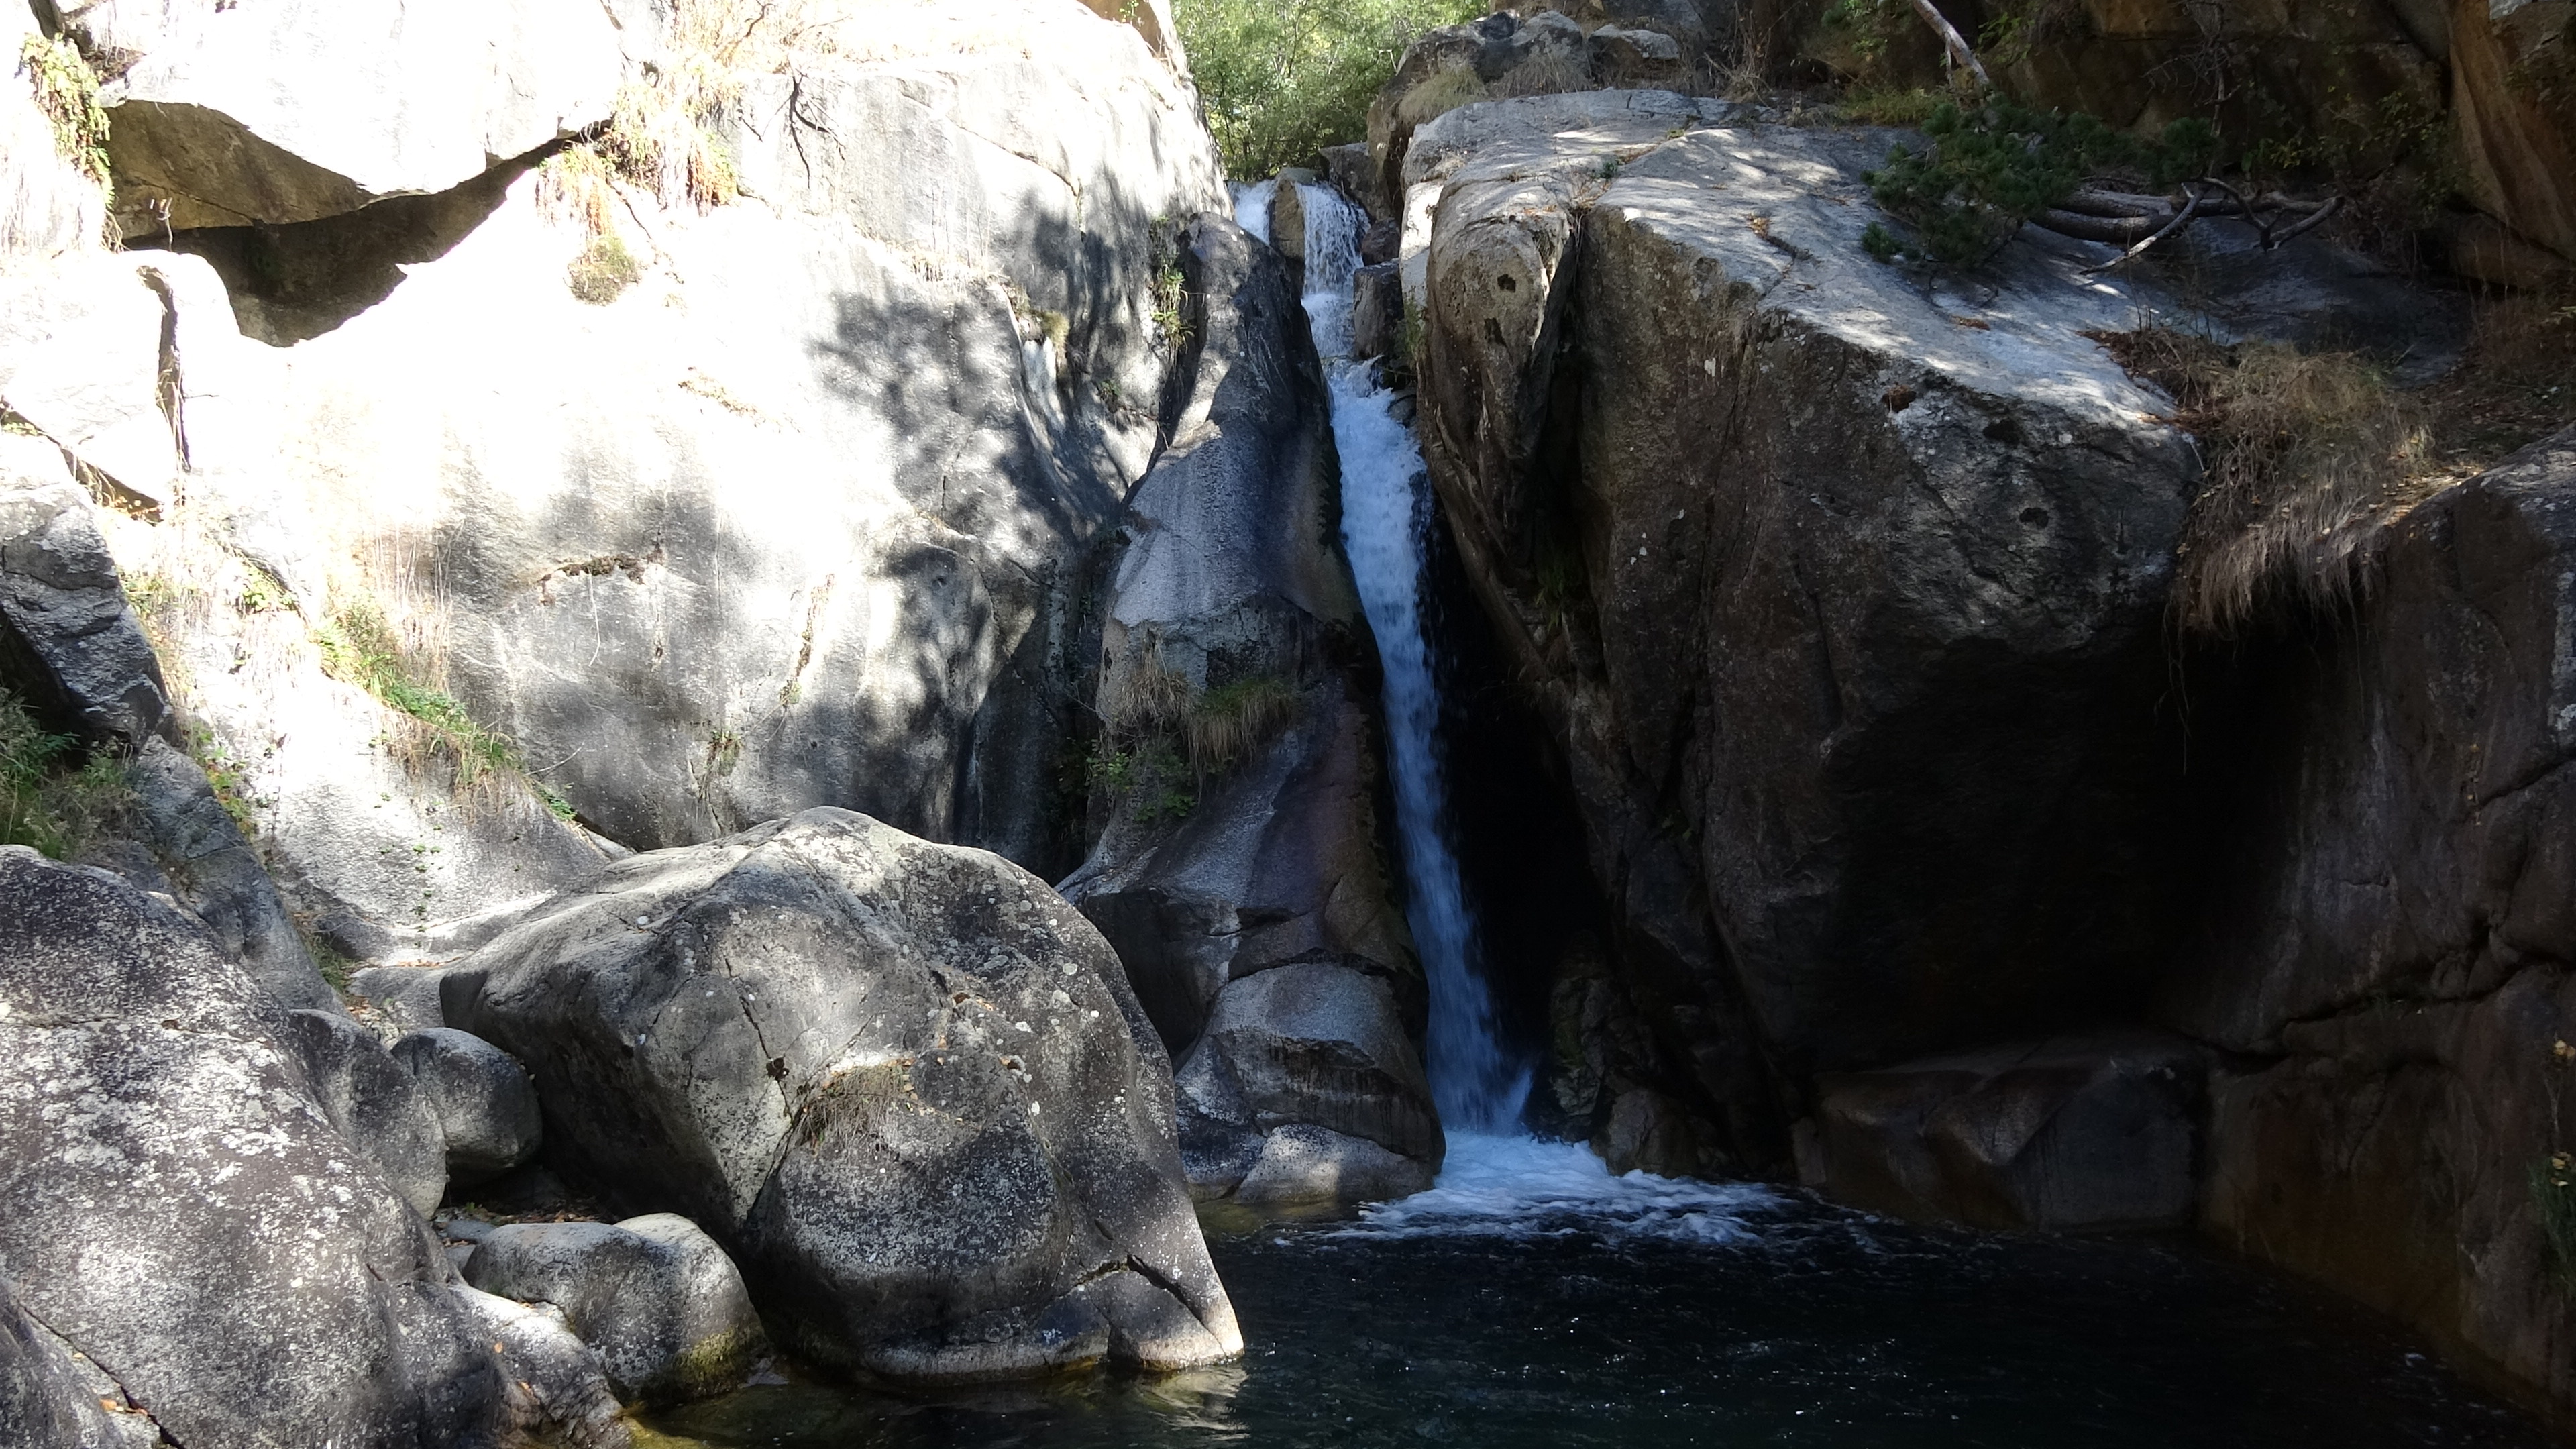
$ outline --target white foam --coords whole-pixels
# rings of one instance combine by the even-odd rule
[[[1266,245],[1271,242],[1271,207],[1277,184],[1275,179],[1250,184],[1229,183],[1234,219],[1237,225]]]
[[[1751,1243],[1759,1238],[1749,1219],[1790,1209],[1793,1202],[1763,1185],[1666,1178],[1639,1171],[1614,1176],[1586,1145],[1516,1136],[1457,1133],[1448,1138],[1448,1155],[1433,1189],[1363,1210],[1360,1222],[1336,1231],[1335,1236],[1535,1239],[1587,1234],[1617,1241],[1655,1240],[1704,1245]]]

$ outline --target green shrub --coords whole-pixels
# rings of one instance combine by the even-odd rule
[[[0,687],[0,845],[26,845],[56,859],[68,858],[112,826],[133,802],[127,762],[110,749],[83,750],[76,738],[46,731],[13,692]]]
[[[51,124],[59,154],[107,193],[110,189],[110,166],[105,148],[110,120],[99,99],[100,80],[86,58],[67,40],[28,35],[21,48],[20,67],[33,86],[36,102]]]
[[[1920,153],[1901,145],[1891,148],[1886,165],[1866,176],[1879,203],[1915,231],[1913,251],[1946,265],[1969,265],[1983,260],[2012,238],[2024,223],[2063,199],[2094,175],[2129,173],[2158,188],[2209,169],[2218,143],[2212,127],[2196,118],[2176,121],[2150,143],[2114,130],[2091,114],[2038,111],[1998,98],[1967,112],[1945,101],[1922,124],[1933,147]]]
[[[575,298],[593,305],[604,305],[614,300],[641,278],[641,266],[617,235],[610,233],[594,237],[568,268],[567,283]]]
[[[1266,176],[1280,166],[1307,162],[1323,147],[1363,138],[1370,99],[1390,78],[1406,46],[1423,30],[1473,19],[1487,8],[1480,0],[1176,0],[1176,19],[1229,174],[1242,178]]]
[[[2532,1160],[2527,1169],[2529,1189],[2538,1222],[2549,1250],[2551,1268],[2561,1286],[2576,1284],[2576,1161],[2562,1151]]]

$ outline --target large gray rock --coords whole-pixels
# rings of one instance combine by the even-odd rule
[[[445,1018],[507,1047],[529,1065],[548,1116],[549,1162],[629,1210],[681,1212],[729,1247],[766,1319],[796,1350],[821,1362],[925,1381],[1007,1376],[1098,1360],[1121,1340],[1080,1287],[1104,1269],[1133,1264],[1200,1325],[1181,1361],[1204,1362],[1239,1352],[1241,1337],[1198,1233],[1172,1140],[1172,1097],[1164,1054],[1105,941],[1042,883],[985,852],[931,844],[850,812],[818,808],[704,847],[638,854],[447,970]]]
[[[453,1291],[481,1340],[487,1340],[511,1368],[506,1397],[507,1422],[511,1430],[541,1444],[563,1443],[571,1449],[631,1449],[633,1434],[605,1375],[599,1355],[574,1335],[561,1311],[550,1306],[522,1304],[460,1284]]]
[[[1230,1198],[1242,1206],[1268,1209],[1333,1207],[1401,1198],[1429,1189],[1437,1177],[1437,1163],[1399,1154],[1373,1141],[1298,1122],[1277,1128],[1261,1139],[1259,1151]]]
[[[315,1010],[287,1011],[280,1043],[295,1054],[324,1113],[352,1147],[372,1161],[388,1184],[424,1218],[436,1209],[447,1186],[449,1149],[433,1097],[374,1032],[343,1015]]]
[[[476,1323],[426,1225],[334,1127],[295,1056],[278,1045],[283,1013],[186,917],[107,875],[0,847],[0,1178],[0,1273],[16,1283],[21,1307],[113,1380],[119,1400],[144,1407],[170,1441],[204,1449],[300,1444],[489,1446],[524,1442],[506,1397],[521,1368]]]
[[[161,1441],[146,1415],[109,1412],[105,1398],[59,1338],[25,1314],[8,1284],[0,1281],[0,1442],[29,1449],[121,1449],[124,1445],[147,1446]]]
[[[488,1180],[533,1158],[542,1144],[543,1126],[537,1095],[526,1070],[508,1052],[470,1033],[442,1026],[413,1031],[394,1042],[389,1055],[412,1078],[439,1124],[447,1173],[461,1186]]]
[[[612,1387],[623,1399],[667,1403],[712,1396],[740,1385],[766,1341],[737,1269],[716,1243],[683,1216],[656,1213],[618,1223],[580,1222],[504,1224],[487,1232],[461,1267],[465,1280],[485,1292],[560,1308],[570,1329],[598,1354]]]
[[[1298,963],[1264,970],[1234,981],[1218,995],[1208,1026],[1178,1071],[1183,1146],[1202,1194],[1228,1191],[1269,1159],[1280,1128],[1303,1125],[1370,1142],[1415,1164],[1413,1173],[1353,1172],[1354,1186],[1387,1178],[1426,1187],[1444,1155],[1444,1137],[1416,1052],[1384,981],[1350,968],[1324,963]],[[1312,1158],[1318,1139],[1299,1137],[1290,1144]],[[1273,1199],[1292,1194],[1285,1188],[1269,1187]],[[1285,1162],[1274,1166],[1272,1177],[1291,1171]]]
[[[2212,807],[2194,835],[2207,883],[2160,1006],[2164,1018],[2227,1052],[2211,1079],[2204,1222],[2225,1243],[2330,1284],[2529,1384],[2562,1406],[2576,1401],[2556,1259],[2544,1232],[2551,1154],[2565,1151],[2566,1042],[2576,1042],[2576,997],[2562,965],[2576,945],[2576,573],[2576,431],[2549,440],[2420,504],[2378,538],[2371,588],[2356,605],[2242,644],[2198,686],[2209,711],[2194,748]]]
[[[357,209],[386,196],[447,190],[496,164],[609,119],[625,64],[615,11],[583,0],[520,0],[449,4],[378,0],[329,5],[232,5],[209,0],[76,0],[54,7],[91,53],[113,58],[120,73],[106,91],[119,223],[129,238],[194,227],[301,222]]]
[[[2064,1037],[1817,1078],[1819,1162],[1805,1165],[1838,1200],[1898,1215],[2010,1230],[2100,1230],[2185,1226],[2194,1216],[2204,1066],[2200,1049],[2178,1037],[2134,1031]]]
[[[1567,758],[1594,868],[1618,919],[1620,972],[1691,1078],[1674,1084],[1725,1125],[1739,1163],[1782,1163],[1789,1152],[1763,1061],[1793,1073],[1869,1065],[2136,1002],[2163,941],[2153,848],[2182,763],[2156,712],[2169,687],[2161,625],[2176,536],[2198,467],[2188,441],[2082,330],[2125,328],[2157,300],[2077,272],[2093,248],[2016,246],[1972,286],[1874,263],[1858,240],[1877,213],[1860,174],[1885,154],[1887,133],[1688,125],[1724,111],[1677,97],[1612,93],[1492,103],[1449,114],[1417,136],[1407,180],[1441,186],[1429,239],[1421,438],[1472,584]]]

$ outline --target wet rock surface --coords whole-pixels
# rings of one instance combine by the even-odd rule
[[[1101,832],[1089,858],[1061,887],[1113,944],[1190,1093],[1191,1061],[1232,1056],[1240,1033],[1300,1033],[1297,985],[1343,1002],[1347,1018],[1332,1030],[1366,1080],[1282,1068],[1281,1046],[1240,1048],[1251,1116],[1184,1115],[1182,1151],[1201,1194],[1227,1191],[1259,1144],[1239,1137],[1295,1121],[1366,1134],[1436,1165],[1439,1137],[1405,1021],[1420,1019],[1421,976],[1382,855],[1372,653],[1337,533],[1336,471],[1325,388],[1303,305],[1277,257],[1220,217],[1200,220],[1183,262],[1203,311],[1180,429],[1135,494],[1105,599],[1099,696],[1104,749],[1133,760],[1140,776],[1164,753],[1188,781],[1155,777],[1094,801]],[[1177,823],[1153,808],[1157,791],[1196,791]],[[1300,203],[1273,206],[1273,228],[1306,226]],[[1137,704],[1160,690],[1180,701],[1158,714]],[[1187,1123],[1224,1121],[1206,1141]]]
[[[443,984],[446,1019],[486,1036],[528,1063],[546,1114],[550,1162],[626,1211],[679,1211],[725,1243],[783,1345],[822,1363],[926,1381],[1005,1377],[1097,1361],[1109,1352],[1112,1325],[1078,1288],[1103,1268],[1131,1264],[1200,1323],[1199,1362],[1238,1352],[1241,1340],[1198,1233],[1173,1145],[1167,1060],[1106,942],[1036,879],[983,852],[926,843],[851,812],[816,810],[705,847],[642,854],[611,867],[594,888],[559,899],[449,971]]]
[[[2132,1033],[2061,1038],[1820,1076],[1813,1168],[1818,1184],[1838,1200],[1899,1215],[2007,1230],[2085,1231],[2187,1226],[2195,1219],[2204,1062],[2198,1046],[2178,1037]]]

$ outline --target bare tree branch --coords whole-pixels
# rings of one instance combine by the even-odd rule
[[[2087,274],[2097,274],[2126,264],[2143,255],[2155,245],[2186,228],[2199,212],[2202,204],[2202,195],[2185,187],[2186,203],[2168,223],[2130,248],[2115,259],[2082,269]]]
[[[1913,8],[1942,41],[1951,64],[1969,71],[1981,89],[1990,91],[1995,88],[1992,80],[1962,34],[1944,17],[1931,0],[1912,0]]]

